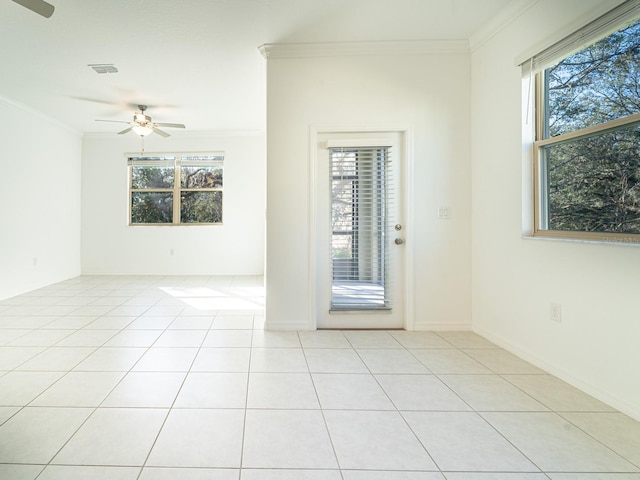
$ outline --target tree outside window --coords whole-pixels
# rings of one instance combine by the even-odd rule
[[[188,155],[174,156],[168,155],[149,157],[130,157],[128,161],[130,173],[130,225],[137,225],[222,224],[223,174],[223,154],[211,154],[209,155]]]
[[[537,233],[548,231],[559,232],[573,232],[582,238],[603,239],[623,236],[632,242],[640,232],[640,20],[569,56],[538,75],[538,113],[536,150],[538,157],[536,164],[538,200]]]

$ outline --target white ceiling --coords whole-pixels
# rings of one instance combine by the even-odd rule
[[[154,121],[185,123],[189,131],[263,130],[265,126],[265,68],[258,47],[267,43],[345,42],[467,39],[508,6],[511,0],[47,0],[57,7],[52,17],[46,19],[9,0],[0,0],[0,96],[42,113],[80,132],[116,132],[121,125],[93,121],[99,119],[129,121],[136,104],[147,104]],[[120,72],[113,74],[96,74],[87,64],[114,64]]]

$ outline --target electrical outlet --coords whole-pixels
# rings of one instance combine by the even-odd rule
[[[562,309],[561,304],[552,302],[550,305],[550,318],[551,320],[556,322],[561,323],[562,319]]]

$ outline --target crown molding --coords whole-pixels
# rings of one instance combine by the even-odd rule
[[[261,54],[268,59],[319,57],[375,55],[422,55],[445,54],[469,54],[469,42],[465,40],[421,40],[419,41],[355,42],[315,43],[282,43],[264,44],[258,48]]]
[[[473,52],[482,46],[541,0],[512,0],[501,12],[486,23],[472,34],[469,39],[470,51]]]
[[[79,138],[82,137],[82,132],[60,121],[59,120],[33,108],[15,100],[0,95],[0,104],[4,104],[8,106],[22,110],[64,130],[73,135]]]
[[[178,139],[201,138],[231,138],[238,137],[242,138],[255,137],[264,137],[267,133],[263,130],[218,130],[212,131],[196,130],[198,131],[191,130],[187,131],[171,131],[171,138]],[[117,137],[115,132],[85,132],[82,138],[89,139],[111,139],[113,140],[118,138],[128,140],[134,137],[139,140],[134,134]],[[153,138],[156,141],[161,139]]]

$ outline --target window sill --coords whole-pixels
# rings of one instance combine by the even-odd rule
[[[590,239],[574,237],[574,238],[554,236],[550,235],[522,234],[521,239],[526,240],[560,242],[578,243],[589,244],[609,245],[627,247],[640,247],[640,238],[629,238],[626,240],[622,239],[604,238],[599,239],[595,238]]]

